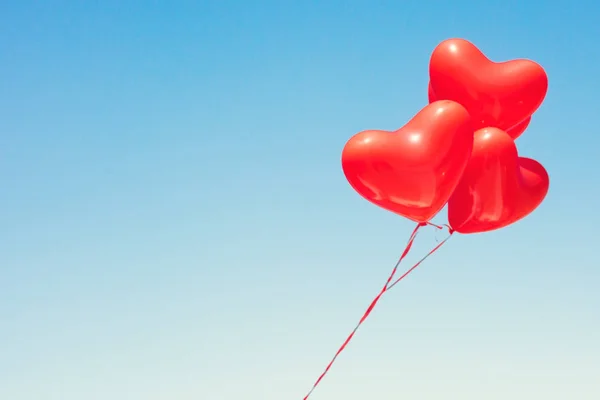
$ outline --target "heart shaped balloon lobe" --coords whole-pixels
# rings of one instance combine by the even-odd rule
[[[496,63],[491,61],[473,44],[463,39],[449,39],[438,45],[432,54],[429,68],[431,88],[437,99],[446,99],[458,102],[468,110],[473,119],[474,128],[495,127],[505,130],[509,130],[529,117],[537,110],[544,100],[548,86],[547,76],[543,68],[533,61],[522,59]]]
[[[531,117],[527,117],[527,118],[510,129],[505,131],[514,139],[516,139],[522,135],[528,127],[531,121]],[[432,88],[431,83],[429,83],[428,88],[428,97],[429,103],[436,101],[441,99],[437,97]]]
[[[448,202],[448,214],[449,222],[453,229],[460,233],[476,233],[489,231],[501,228],[516,222],[530,214],[542,203],[549,189],[549,176],[544,167],[538,162],[529,158],[519,157],[514,141],[506,132],[496,128],[485,128],[475,132],[473,151],[467,167],[459,184]]]
[[[350,184],[359,194],[371,202],[383,208],[418,222],[425,222],[432,218],[445,204],[457,185],[470,157],[473,144],[473,130],[470,116],[464,107],[453,101],[441,100],[428,105],[415,115],[406,125],[394,132],[375,130],[363,131],[350,138],[342,151],[342,165],[344,173]]]

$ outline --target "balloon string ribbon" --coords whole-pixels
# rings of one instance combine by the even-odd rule
[[[385,284],[376,297],[372,301],[367,309],[355,327],[337,351],[323,372],[316,381],[313,386],[303,400],[307,400],[328,372],[338,357],[347,346],[360,327],[368,317],[385,292],[389,290],[406,277],[409,273],[413,271],[426,259],[438,250],[452,235],[453,231],[449,226],[445,225],[449,231],[449,235],[421,259],[403,274],[394,281],[393,280],[401,263],[410,251],[420,228],[426,225],[430,225],[438,229],[443,229],[443,227],[429,223],[419,223],[414,229],[405,248],[387,279]]]

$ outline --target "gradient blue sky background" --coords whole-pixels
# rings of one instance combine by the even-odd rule
[[[311,399],[415,399],[535,399],[588,400],[600,398],[600,263],[597,249],[600,146],[598,119],[600,8],[597,2],[455,1],[100,1],[14,1],[0,4],[0,398],[7,400],[268,400],[301,399],[382,284],[413,225],[364,201],[347,184],[338,161],[345,141],[361,129],[397,129],[426,104],[428,57],[437,43],[449,37],[469,38],[494,60],[528,57],[544,65],[551,81],[547,99],[518,143],[521,154],[539,159],[551,173],[551,191],[542,206],[526,220],[496,233],[457,237],[392,292],[382,302]],[[420,236],[413,259],[436,243],[432,232]]]

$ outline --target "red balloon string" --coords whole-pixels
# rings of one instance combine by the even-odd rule
[[[425,223],[430,226],[434,227],[441,230],[442,228],[443,230],[443,226],[437,225],[430,222]]]
[[[422,258],[409,269],[406,272],[390,285],[387,287],[386,291],[390,290],[393,287],[403,279],[415,269],[424,261],[434,253],[448,241],[454,232],[450,227],[446,225],[449,231],[448,236],[436,246]]]
[[[419,266],[422,262],[436,251],[449,239],[453,232],[449,226],[448,228],[450,233],[448,237],[440,243],[406,272],[395,281],[391,283],[395,275],[400,264],[410,251],[420,228],[426,225],[430,225],[442,230],[442,227],[429,223],[419,223],[413,231],[403,252],[378,295],[374,298],[358,323],[335,354],[323,372],[319,377],[303,400],[307,400],[328,372],[340,354],[344,350],[360,327],[369,316],[383,294],[394,286],[411,272]]]

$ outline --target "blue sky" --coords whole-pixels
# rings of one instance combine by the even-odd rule
[[[544,65],[551,81],[547,99],[518,143],[520,154],[542,161],[552,176],[547,199],[534,214],[514,226],[487,234],[456,237],[383,300],[311,399],[597,399],[600,350],[600,266],[597,253],[599,177],[597,112],[600,62],[598,4],[592,1],[543,3],[508,1],[469,2],[397,1],[91,1],[2,1],[0,17],[0,398],[14,400],[74,400],[301,399],[380,287],[412,228],[411,223],[369,204],[352,191],[341,172],[340,153],[347,138],[363,129],[397,129],[427,103],[427,60],[436,44],[449,37],[463,37],[473,42],[494,60],[528,57]],[[436,243],[433,232],[420,235],[412,260]]]

